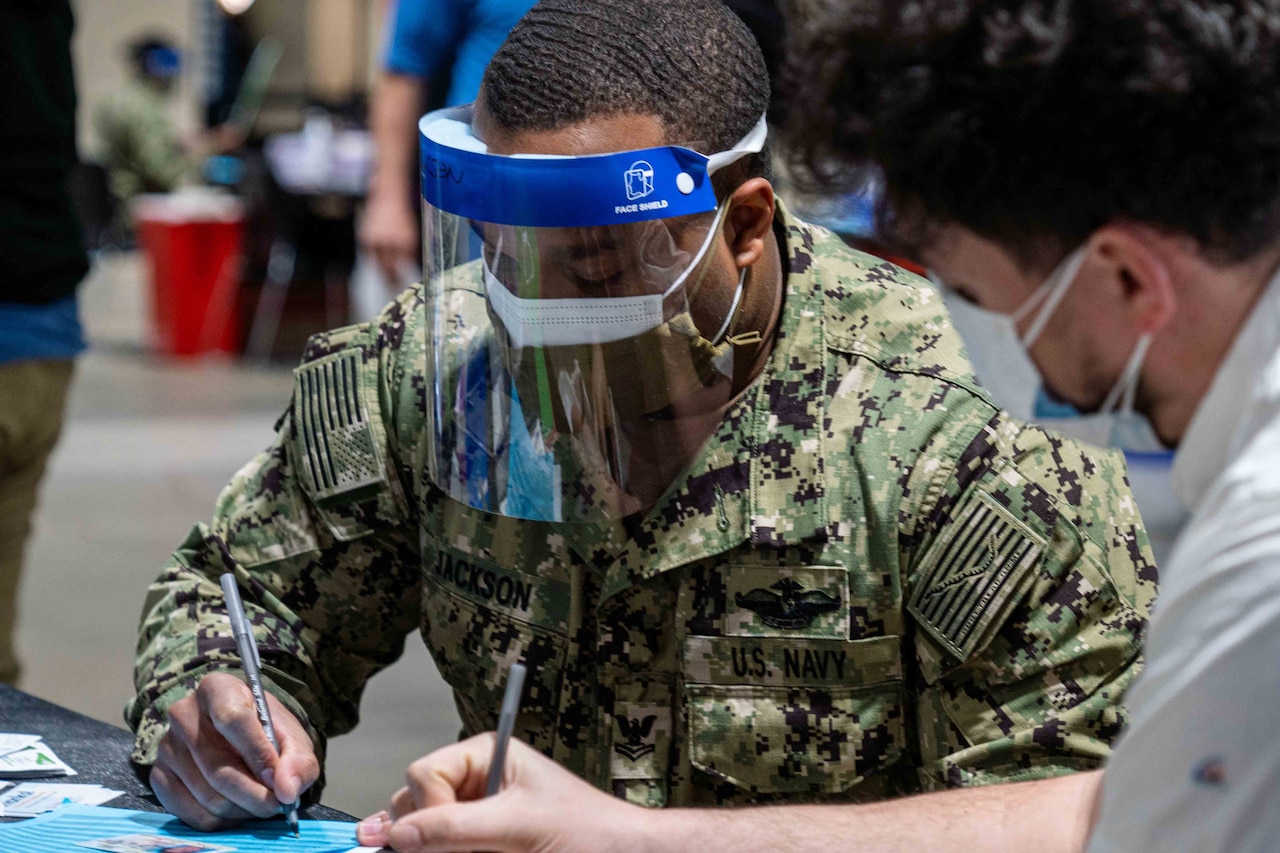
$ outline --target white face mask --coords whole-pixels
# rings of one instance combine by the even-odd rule
[[[1081,246],[1068,255],[1013,314],[1001,314],[968,302],[934,278],[941,291],[953,323],[966,342],[976,376],[991,393],[994,401],[1017,418],[1027,421],[1036,420],[1036,401],[1045,382],[1029,352],[1076,278],[1087,255],[1087,246]],[[1133,408],[1141,369],[1152,337],[1144,333],[1140,338],[1121,375],[1096,412],[1052,420],[1045,424],[1055,430],[1097,446],[1111,446],[1138,451],[1152,451],[1164,449],[1149,421]],[[1020,335],[1016,324],[1038,307],[1026,335]]]
[[[664,292],[644,295],[600,298],[525,298],[517,296],[500,283],[485,264],[484,273],[488,300],[515,347],[546,347],[609,343],[639,336],[660,326],[667,320],[664,305],[667,299],[684,285],[693,271],[699,267],[719,232],[724,213],[730,204],[726,201],[719,208],[703,242],[689,265]],[[745,267],[740,276],[733,304],[720,331],[711,342],[718,343],[728,328],[741,297],[745,274]]]

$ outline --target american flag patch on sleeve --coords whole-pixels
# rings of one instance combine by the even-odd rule
[[[910,597],[907,608],[923,629],[962,662],[989,641],[988,631],[1001,625],[1005,612],[1020,599],[1044,550],[1045,540],[1024,525],[985,492],[974,492],[958,509],[921,561],[923,571]]]
[[[319,502],[380,484],[384,481],[381,459],[366,398],[360,352],[344,351],[298,368],[295,372],[294,412],[300,439],[300,458],[298,464],[308,492]]]

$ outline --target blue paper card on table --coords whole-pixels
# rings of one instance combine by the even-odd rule
[[[295,839],[283,819],[248,822],[235,829],[210,833],[197,832],[170,815],[93,806],[67,805],[39,817],[20,823],[0,824],[0,849],[8,853],[88,853],[93,850],[132,853],[260,853],[264,851],[287,851],[291,853],[352,853],[377,849],[360,847],[355,836],[355,823],[307,820],[301,821],[301,837]]]

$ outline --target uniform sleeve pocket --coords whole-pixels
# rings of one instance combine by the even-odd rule
[[[905,735],[899,637],[884,637],[858,641],[720,637],[690,637],[686,643],[685,710],[689,729],[690,761],[695,768],[754,793],[840,794],[895,762],[903,752]]]

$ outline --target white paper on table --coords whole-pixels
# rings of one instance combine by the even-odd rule
[[[4,815],[12,817],[33,817],[68,803],[75,803],[87,805],[102,805],[124,793],[93,784],[59,783],[24,783],[0,794],[0,805]]]
[[[9,733],[0,733],[0,755],[5,755],[13,752],[39,743],[43,739],[40,735]]]
[[[44,743],[40,743],[0,756],[0,777],[9,778],[21,778],[45,776],[71,776],[78,775],[75,770],[65,763]]]

